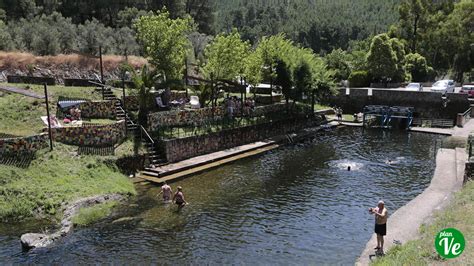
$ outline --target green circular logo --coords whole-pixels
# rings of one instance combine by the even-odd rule
[[[465,245],[465,240],[463,234],[459,230],[452,228],[442,229],[436,236],[435,241],[435,247],[438,254],[444,258],[449,259],[458,257],[464,251]]]

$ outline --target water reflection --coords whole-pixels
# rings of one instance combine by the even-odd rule
[[[119,209],[119,217],[130,217],[117,222],[107,221],[90,228],[78,230],[51,248],[27,253],[18,253],[18,237],[0,229],[0,260],[8,262],[31,263],[39,262],[44,263],[122,263],[127,262],[144,263],[243,264],[352,264],[371,235],[373,219],[365,210],[382,198],[387,202],[387,206],[392,212],[417,195],[430,181],[434,168],[432,145],[437,137],[403,132],[364,131],[357,129],[341,129],[333,132],[318,134],[313,141],[276,150],[259,157],[246,159],[194,177],[172,184],[173,190],[178,185],[183,186],[187,201],[191,204],[178,213],[176,206],[163,204],[157,196],[159,188],[153,186],[139,187],[140,195],[130,207]],[[385,164],[389,158],[397,160],[397,164]],[[344,170],[349,165],[354,171]]]

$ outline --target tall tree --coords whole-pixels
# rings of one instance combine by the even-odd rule
[[[392,79],[393,74],[397,72],[397,57],[391,46],[389,38],[386,34],[381,34],[374,37],[370,46],[369,54],[368,52],[367,57],[367,62],[369,73],[377,80],[386,82]]]
[[[275,84],[281,88],[282,92],[282,93],[285,97],[286,104],[288,109],[289,99],[290,99],[293,85],[293,82],[290,69],[289,68],[283,60],[278,60],[276,64],[276,75]]]
[[[245,65],[246,59],[249,53],[250,46],[248,42],[242,41],[238,32],[235,30],[229,34],[223,34],[219,35],[206,47],[205,54],[207,58],[207,61],[203,68],[203,73],[208,77],[212,76],[217,79],[226,79],[233,80],[237,78],[237,76],[242,76],[245,70]]]
[[[185,66],[185,59],[190,45],[186,34],[192,30],[191,18],[188,17],[182,18],[171,19],[169,12],[164,10],[153,16],[144,16],[139,18],[135,24],[138,38],[144,46],[145,55],[149,56],[151,64],[165,77],[165,80],[178,80],[182,78],[182,74]]]
[[[411,52],[414,53],[417,51],[417,44],[419,32],[420,27],[425,27],[428,13],[427,8],[428,3],[424,0],[405,0],[399,5],[400,24],[402,31],[402,36],[409,40],[411,45]]]

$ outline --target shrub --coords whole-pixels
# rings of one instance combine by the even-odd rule
[[[406,55],[405,59],[406,63],[405,68],[406,66],[406,70],[410,75],[411,73],[412,81],[417,81],[421,82],[426,81],[429,79],[432,74],[433,70],[432,68],[428,66],[427,61],[423,56],[417,53],[411,53],[407,55]]]
[[[351,73],[348,80],[351,87],[368,87],[370,84],[371,78],[368,72],[366,71],[355,71]]]

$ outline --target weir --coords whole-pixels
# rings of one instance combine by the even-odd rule
[[[414,115],[414,107],[395,106],[391,107],[382,105],[369,105],[364,107],[363,112],[363,127],[382,128],[392,128],[397,120],[399,125],[403,125],[404,121],[404,128],[408,129],[412,126]]]

